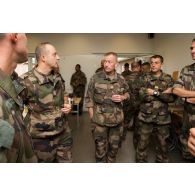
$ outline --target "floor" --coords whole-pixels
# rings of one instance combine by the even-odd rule
[[[74,115],[70,115],[69,118],[69,124],[72,131],[74,141],[73,146],[73,162],[76,163],[95,163],[94,152],[94,142],[91,134],[90,127],[90,121],[88,115],[89,114],[85,112],[80,116]],[[133,163],[135,162],[134,157],[135,153],[132,142],[132,132],[128,132],[126,139],[122,144],[122,146],[119,151],[117,157],[117,163]],[[171,151],[169,155],[171,164],[172,163],[182,163],[186,162],[186,161],[182,159],[181,155],[178,149],[177,148],[172,151]],[[148,161],[152,163],[153,162],[155,161],[154,154],[154,152],[151,147],[149,151]]]

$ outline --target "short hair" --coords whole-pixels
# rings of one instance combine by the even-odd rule
[[[35,52],[37,63],[39,61],[42,54],[42,53],[46,51],[46,45],[53,45],[49,42],[43,42],[41,43],[36,47]]]
[[[103,58],[101,61],[101,66],[103,66],[105,61]]]
[[[154,56],[150,57],[150,61],[152,58],[156,58],[154,59],[159,58],[162,64],[164,60],[162,56],[160,55],[152,55]]]
[[[142,64],[142,60],[139,60],[138,62],[141,67]]]
[[[139,62],[132,62],[131,65],[131,69],[135,68],[140,67],[140,66]]]
[[[195,38],[191,41],[194,42],[195,42]]]
[[[125,67],[129,68],[129,63],[125,63],[124,66]]]
[[[81,67],[81,65],[80,64],[76,64],[75,68],[76,67],[82,68]]]
[[[149,62],[145,62],[140,66],[150,66],[150,63]]]
[[[118,62],[118,57],[117,53],[113,52],[108,52],[104,54],[104,57],[111,55],[115,56]]]

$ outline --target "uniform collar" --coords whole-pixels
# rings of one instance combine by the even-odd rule
[[[39,84],[44,84],[50,82],[50,81],[53,82],[53,74],[51,72],[48,74],[47,75],[40,72],[39,72],[35,67],[33,71],[34,73],[34,74],[38,80]]]
[[[20,103],[17,97],[17,94],[15,88],[13,84],[13,82],[11,78],[11,76],[9,76],[5,75],[3,71],[0,68],[0,87],[10,96],[11,96],[14,101],[19,105],[20,105]]]
[[[156,75],[151,74],[151,80],[165,80],[163,78],[163,74],[162,70],[160,71],[161,73],[159,77],[154,76]]]
[[[189,70],[194,71],[195,69],[195,63],[194,63],[189,66]]]
[[[109,74],[108,76],[105,71],[102,71],[104,74],[106,80],[110,80]],[[116,70],[114,76],[113,74],[113,79],[111,80],[117,79],[117,73]]]

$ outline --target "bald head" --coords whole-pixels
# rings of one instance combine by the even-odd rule
[[[0,66],[1,70],[5,72],[6,74],[11,75],[15,68],[16,68],[17,64],[22,63],[28,60],[27,38],[24,33],[0,33],[0,51],[1,55],[0,60]]]
[[[38,62],[39,62],[42,55],[47,55],[48,51],[49,53],[47,46],[51,46],[49,45],[54,46],[50,43],[48,42],[45,42],[41,43],[36,47],[35,52],[36,57],[37,61]]]

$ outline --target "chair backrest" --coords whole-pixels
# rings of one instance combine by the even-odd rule
[[[179,75],[179,71],[175,71],[172,73],[172,77],[175,82],[177,80]]]

